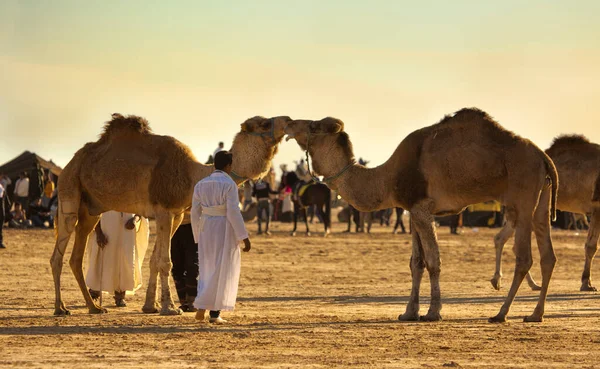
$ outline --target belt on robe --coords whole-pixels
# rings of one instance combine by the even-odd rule
[[[202,207],[202,214],[200,218],[199,225],[199,232],[203,232],[204,230],[204,226],[206,219],[207,216],[223,217],[227,216],[227,204],[222,204],[224,205],[220,205],[211,207]]]

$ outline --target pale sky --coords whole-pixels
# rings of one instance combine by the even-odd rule
[[[222,140],[229,146],[242,121],[252,116],[288,115],[293,118],[318,119],[331,115],[343,120],[355,146],[355,153],[376,165],[384,162],[408,132],[438,122],[443,116],[467,106],[484,109],[506,127],[546,148],[554,136],[563,133],[581,133],[600,143],[600,1],[481,1],[477,0],[431,1],[335,1],[319,0],[289,1],[49,1],[1,0],[0,11],[0,165],[28,149],[63,166],[84,143],[95,140],[112,112],[145,116],[156,133],[174,136],[191,147],[199,160],[204,162]],[[295,141],[283,143],[274,164],[291,163],[303,156]]]

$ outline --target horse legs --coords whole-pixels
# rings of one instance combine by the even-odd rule
[[[53,253],[50,262],[52,269],[53,276],[55,287],[55,308],[54,315],[58,316],[69,315],[70,313],[66,308],[62,299],[61,292],[61,285],[60,281],[63,264],[64,255],[71,235],[74,230],[77,223],[77,214],[78,206],[73,202],[65,201],[59,204],[58,212],[56,221],[57,233],[58,233]]]
[[[302,209],[305,223],[306,227],[306,235],[309,236],[311,235],[308,222],[307,209],[308,208],[304,207]]]
[[[410,261],[410,267],[412,279],[412,286],[410,298],[405,313],[397,317],[401,321],[419,321],[419,312],[420,306],[419,302],[420,286],[425,267],[425,264],[423,260],[423,251],[420,238],[417,231],[412,233],[412,253]]]
[[[556,261],[556,257],[553,248],[550,230],[550,187],[545,187],[540,198],[538,206],[534,215],[534,221],[533,226],[540,255],[540,263],[542,275],[542,285],[539,298],[538,303],[532,315],[524,318],[524,322],[542,322],[545,308],[545,303],[548,291],[550,281]]]
[[[293,229],[291,233],[291,236],[296,236],[297,225],[297,221],[299,209],[300,206],[299,205],[295,200],[294,202],[294,207],[293,218],[294,224]]]
[[[96,305],[91,296],[87,287],[83,273],[83,260],[89,236],[89,235],[94,229],[100,218],[99,216],[93,216],[89,215],[87,207],[83,204],[81,204],[79,210],[78,219],[78,223],[76,227],[75,241],[69,264],[77,281],[87,305],[90,314],[106,313],[106,309]]]
[[[600,235],[600,208],[593,211],[590,226],[589,224],[588,234],[585,246],[585,259],[584,270],[582,274],[582,284],[580,290],[583,291],[596,291],[596,289],[591,282],[591,266],[597,250],[597,246]]]

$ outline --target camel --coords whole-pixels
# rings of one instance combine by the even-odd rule
[[[600,203],[594,199],[600,188],[600,145],[592,143],[582,135],[567,135],[557,137],[546,152],[554,163],[558,172],[561,184],[558,194],[557,209],[574,213],[592,214],[592,217],[585,246],[585,261],[580,291],[597,291],[591,281],[591,265],[597,250],[597,246],[600,235]],[[502,252],[504,245],[514,232],[512,225],[507,223],[501,231],[495,236],[494,240],[496,251],[496,270],[491,282],[495,289],[500,289],[502,276],[501,267]],[[534,290],[538,291],[539,287],[528,272],[527,277],[529,285]]]
[[[101,213],[111,210],[133,213],[156,218],[157,232],[156,244],[150,262],[150,275],[145,304],[142,310],[146,313],[158,312],[156,297],[159,273],[161,282],[161,315],[181,315],[181,310],[175,309],[169,286],[170,271],[172,266],[170,258],[170,239],[181,222],[185,209],[191,206],[193,189],[196,183],[213,172],[214,166],[198,163],[189,148],[172,137],[153,134],[146,119],[137,116],[113,114],[112,120],[106,123],[98,142],[88,143],[78,151],[64,169],[58,183],[59,210],[56,223],[58,236],[53,254],[50,261],[54,278],[56,299],[54,314],[58,316],[70,314],[62,301],[60,279],[65,251],[71,235],[75,231],[75,241],[70,260],[70,266],[80,287],[90,313],[103,313],[107,311],[93,301],[87,289],[83,274],[82,263],[89,235],[95,227]],[[268,119],[256,116],[241,123],[241,131],[235,136],[231,150],[234,159],[232,176],[239,185],[250,178],[259,178],[267,173],[278,146],[284,135],[284,127],[291,118],[283,116]]]
[[[313,167],[316,173],[325,176],[324,181],[361,212],[396,207],[401,207],[410,211],[412,228],[412,254],[410,264],[412,279],[412,290],[405,313],[397,317],[402,321],[441,321],[440,258],[433,216],[456,214],[471,204],[497,199],[506,205],[507,220],[516,228],[515,251],[517,255],[514,279],[509,293],[498,314],[488,320],[492,322],[504,322],[520,285],[532,264],[531,245],[531,228],[535,231],[541,256],[543,283],[537,306],[532,315],[525,318],[526,322],[542,322],[549,283],[556,261],[550,233],[550,217],[554,216],[558,178],[554,165],[548,156],[530,141],[504,129],[486,113],[476,108],[465,108],[431,126],[414,131],[401,142],[390,159],[380,166],[370,169],[356,163],[350,138],[344,130],[344,123],[339,119],[328,117],[319,121],[293,120],[286,126],[287,140],[294,139],[313,159]],[[419,317],[419,292],[425,267],[429,273],[431,288],[431,303],[427,315]]]

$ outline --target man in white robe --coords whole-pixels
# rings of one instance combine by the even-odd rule
[[[90,239],[89,262],[86,278],[87,285],[93,298],[97,299],[103,291],[114,292],[115,303],[117,307],[125,307],[125,291],[133,292],[142,286],[142,279],[141,270],[144,257],[148,246],[149,230],[149,224],[147,219],[134,214],[110,211],[102,214],[101,219]]]
[[[238,288],[241,265],[241,255],[239,245],[242,240],[245,245],[244,252],[250,251],[251,246],[239,206],[238,187],[229,175],[231,170],[232,154],[225,151],[217,152],[214,163],[216,171],[196,184],[193,196],[191,214],[191,223],[195,241],[198,245],[199,275],[197,296],[193,306],[198,309],[196,319],[204,322],[206,310],[210,310],[210,317],[209,322],[219,324],[227,322],[220,317],[220,310],[229,311],[234,310]]]

